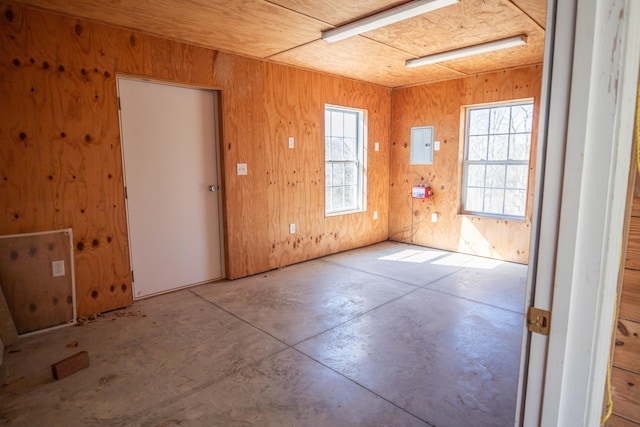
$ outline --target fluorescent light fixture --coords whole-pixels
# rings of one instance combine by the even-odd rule
[[[406,60],[406,67],[412,68],[435,63],[471,56],[494,51],[523,45],[527,43],[527,35],[521,35],[513,37],[499,40],[454,50],[427,56],[415,59]]]
[[[322,39],[329,43],[335,42],[366,32],[423,14],[434,10],[454,4],[461,0],[417,0],[359,20],[331,30],[326,31],[322,33]]]

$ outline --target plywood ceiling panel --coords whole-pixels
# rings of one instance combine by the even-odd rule
[[[384,0],[360,0],[356,1],[334,0],[319,1],[297,0],[272,0],[272,3],[277,4],[289,9],[325,22],[334,26],[342,25],[392,8],[408,2],[405,0],[396,0],[392,1]]]
[[[543,28],[546,28],[546,0],[511,0],[517,7],[525,13],[539,25]]]
[[[365,0],[354,2],[339,0],[312,1],[300,0],[141,0],[125,2],[121,0],[17,0],[30,6],[97,22],[105,23],[200,46],[343,76],[391,87],[425,83],[508,68],[513,68],[543,62],[544,27],[546,0],[468,0],[358,36],[332,44],[321,41],[321,32],[409,2],[406,0]],[[527,46],[482,56],[414,69],[405,69],[404,60],[525,33],[529,39]]]
[[[140,0],[124,2],[117,0],[25,0],[25,3],[41,8],[140,31],[167,38],[259,58],[265,58],[279,52],[319,38],[320,32],[328,27],[325,23],[268,2],[259,0],[218,0],[214,1],[198,0],[183,1],[179,0]]]
[[[367,37],[417,56],[422,56],[451,50],[461,47],[470,46],[537,30],[536,26],[521,17],[516,8],[508,6],[507,2],[494,1],[490,2],[476,1],[466,1],[384,27],[364,34]]]
[[[360,80],[365,76],[369,82],[391,87],[404,86],[418,82],[436,80],[445,80],[465,76],[462,73],[436,65],[414,69],[405,68],[407,54],[380,43],[361,37],[354,37],[334,44],[329,44],[320,40],[274,56],[273,60],[297,66],[309,68],[309,64],[313,64],[313,69],[324,72],[337,74]],[[383,57],[385,60],[376,60]]]

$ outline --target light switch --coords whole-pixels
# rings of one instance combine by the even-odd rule
[[[434,151],[439,151],[440,149],[440,142],[441,141],[437,140],[435,141],[434,142]]]

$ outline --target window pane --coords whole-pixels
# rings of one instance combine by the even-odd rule
[[[504,188],[505,184],[505,175],[506,165],[487,165],[486,170],[486,175],[485,186],[488,188]]]
[[[357,133],[357,113],[348,113],[344,115],[344,131],[343,136],[356,139]]]
[[[527,189],[528,170],[528,166],[524,165],[508,165],[507,169],[506,188],[515,189]]]
[[[486,160],[487,158],[488,136],[470,136],[468,139],[468,147],[467,160]]]
[[[332,208],[335,210],[344,209],[344,187],[334,187],[332,190]]]
[[[348,185],[357,185],[357,164],[355,163],[347,163],[349,164],[345,164],[345,184]]]
[[[501,161],[507,159],[509,135],[491,135],[489,139],[488,160],[496,160]]]
[[[504,194],[504,190],[500,189],[485,189],[484,208],[484,212],[490,213],[503,214]]]
[[[335,186],[340,186],[345,184],[345,165],[342,163],[333,163],[332,172],[332,184],[335,188]]]
[[[510,115],[511,107],[499,107],[497,108],[492,108],[490,115],[490,126],[489,130],[491,134],[509,134]]]
[[[343,143],[342,138],[337,137],[333,137],[332,139],[331,137],[331,160],[342,160],[344,159],[343,154]]]
[[[331,111],[331,136],[342,136],[343,134],[344,124],[343,113],[335,111]]]
[[[486,165],[469,165],[467,169],[467,185],[474,187],[484,187],[485,171]]]
[[[510,216],[523,217],[526,209],[531,139],[534,106],[533,102],[517,102],[483,107],[475,107],[467,109],[467,127],[465,131],[465,173],[462,192],[464,198],[462,205],[464,211],[489,214],[493,216]]]
[[[327,214],[341,214],[360,209],[364,202],[363,189],[365,185],[363,154],[364,154],[362,134],[361,129],[364,123],[364,112],[359,110],[328,106],[325,109],[325,209]]]
[[[509,156],[509,160],[529,160],[530,150],[530,134],[519,134],[515,135],[511,135],[510,138]]]
[[[514,133],[530,133],[532,129],[533,115],[533,104],[527,104],[525,105],[520,105],[512,107],[512,115],[511,132]]]
[[[464,207],[467,211],[479,212],[483,212],[483,204],[484,190],[481,188],[471,188],[467,188],[466,199]]]
[[[354,138],[345,138],[343,142],[343,155],[345,160],[355,160],[357,159],[356,154],[357,154],[356,149],[356,139]]]
[[[489,131],[489,109],[474,109],[469,111],[469,124],[468,135],[487,135]]]
[[[345,196],[344,207],[347,208],[355,208],[357,205],[356,198],[357,186],[354,185],[352,186],[345,187]]]
[[[526,190],[506,190],[505,197],[505,203],[504,212],[506,215],[523,216],[525,215],[526,197]]]

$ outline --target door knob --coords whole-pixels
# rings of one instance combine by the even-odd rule
[[[220,188],[216,185],[209,185],[208,188],[209,191],[214,192],[218,190]]]

